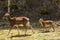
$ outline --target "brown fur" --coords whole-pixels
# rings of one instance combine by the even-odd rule
[[[31,28],[33,33],[33,28],[31,24],[30,26],[30,23],[29,18],[28,18],[24,16],[17,17],[13,17],[11,18],[9,13],[7,13],[4,15],[7,20],[9,21],[10,25],[11,26],[9,31],[8,34],[10,33],[11,29],[15,26],[16,27],[17,27],[18,33],[19,35],[19,29],[18,28],[20,25],[21,24],[26,28]],[[27,30],[26,29],[26,31],[27,31]],[[26,32],[25,33],[26,35]],[[17,26],[16,26],[16,25],[17,25]]]
[[[40,22],[41,26],[46,28],[51,27],[53,28],[53,31],[55,31],[54,27],[53,26],[53,21],[51,20],[47,20],[39,19],[39,24]]]

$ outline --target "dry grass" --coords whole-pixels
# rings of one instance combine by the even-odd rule
[[[57,26],[56,28],[55,26],[56,31],[54,32],[42,33],[41,34],[42,29],[40,28],[36,28],[38,29],[34,28],[34,30],[35,34],[33,34],[31,29],[28,29],[27,34],[28,35],[24,35],[25,33],[25,29],[20,29],[19,33],[20,31],[20,35],[18,37],[18,34],[17,29],[12,29],[12,30],[9,35],[7,35],[9,30],[5,29],[1,29],[0,32],[0,40],[60,40],[60,22],[56,22]],[[38,25],[37,27],[39,27]],[[36,25],[35,24],[35,26],[36,26]]]
[[[8,34],[8,30],[0,30],[0,40],[34,40],[34,37],[31,35],[33,35],[32,30],[28,30],[26,34],[28,35],[24,35],[25,33],[25,31],[24,30],[20,30],[20,35],[18,37],[18,33],[16,29],[14,29],[9,33],[11,34],[7,35]],[[39,30],[34,30],[37,31]],[[35,33],[37,33],[36,31]]]
[[[24,35],[24,31],[25,33],[24,29],[22,30],[21,28],[20,33],[19,37],[18,34],[18,33],[16,29],[13,29],[9,35],[7,35],[8,31],[9,30],[4,29],[6,30],[0,30],[0,40],[60,40],[60,29],[59,28],[55,30],[58,30],[55,32],[41,33],[37,33],[39,32],[39,29],[35,29],[34,32],[35,30],[35,34],[32,33],[32,30],[29,29],[27,32],[27,35]]]

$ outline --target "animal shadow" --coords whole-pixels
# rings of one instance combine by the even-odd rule
[[[10,37],[10,38],[17,37],[22,37],[31,36],[31,34],[24,34],[20,35],[15,35]]]
[[[51,31],[44,31],[41,33],[49,33]]]

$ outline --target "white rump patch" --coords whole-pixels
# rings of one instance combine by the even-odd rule
[[[29,26],[30,24],[30,22],[27,22],[26,25]]]

